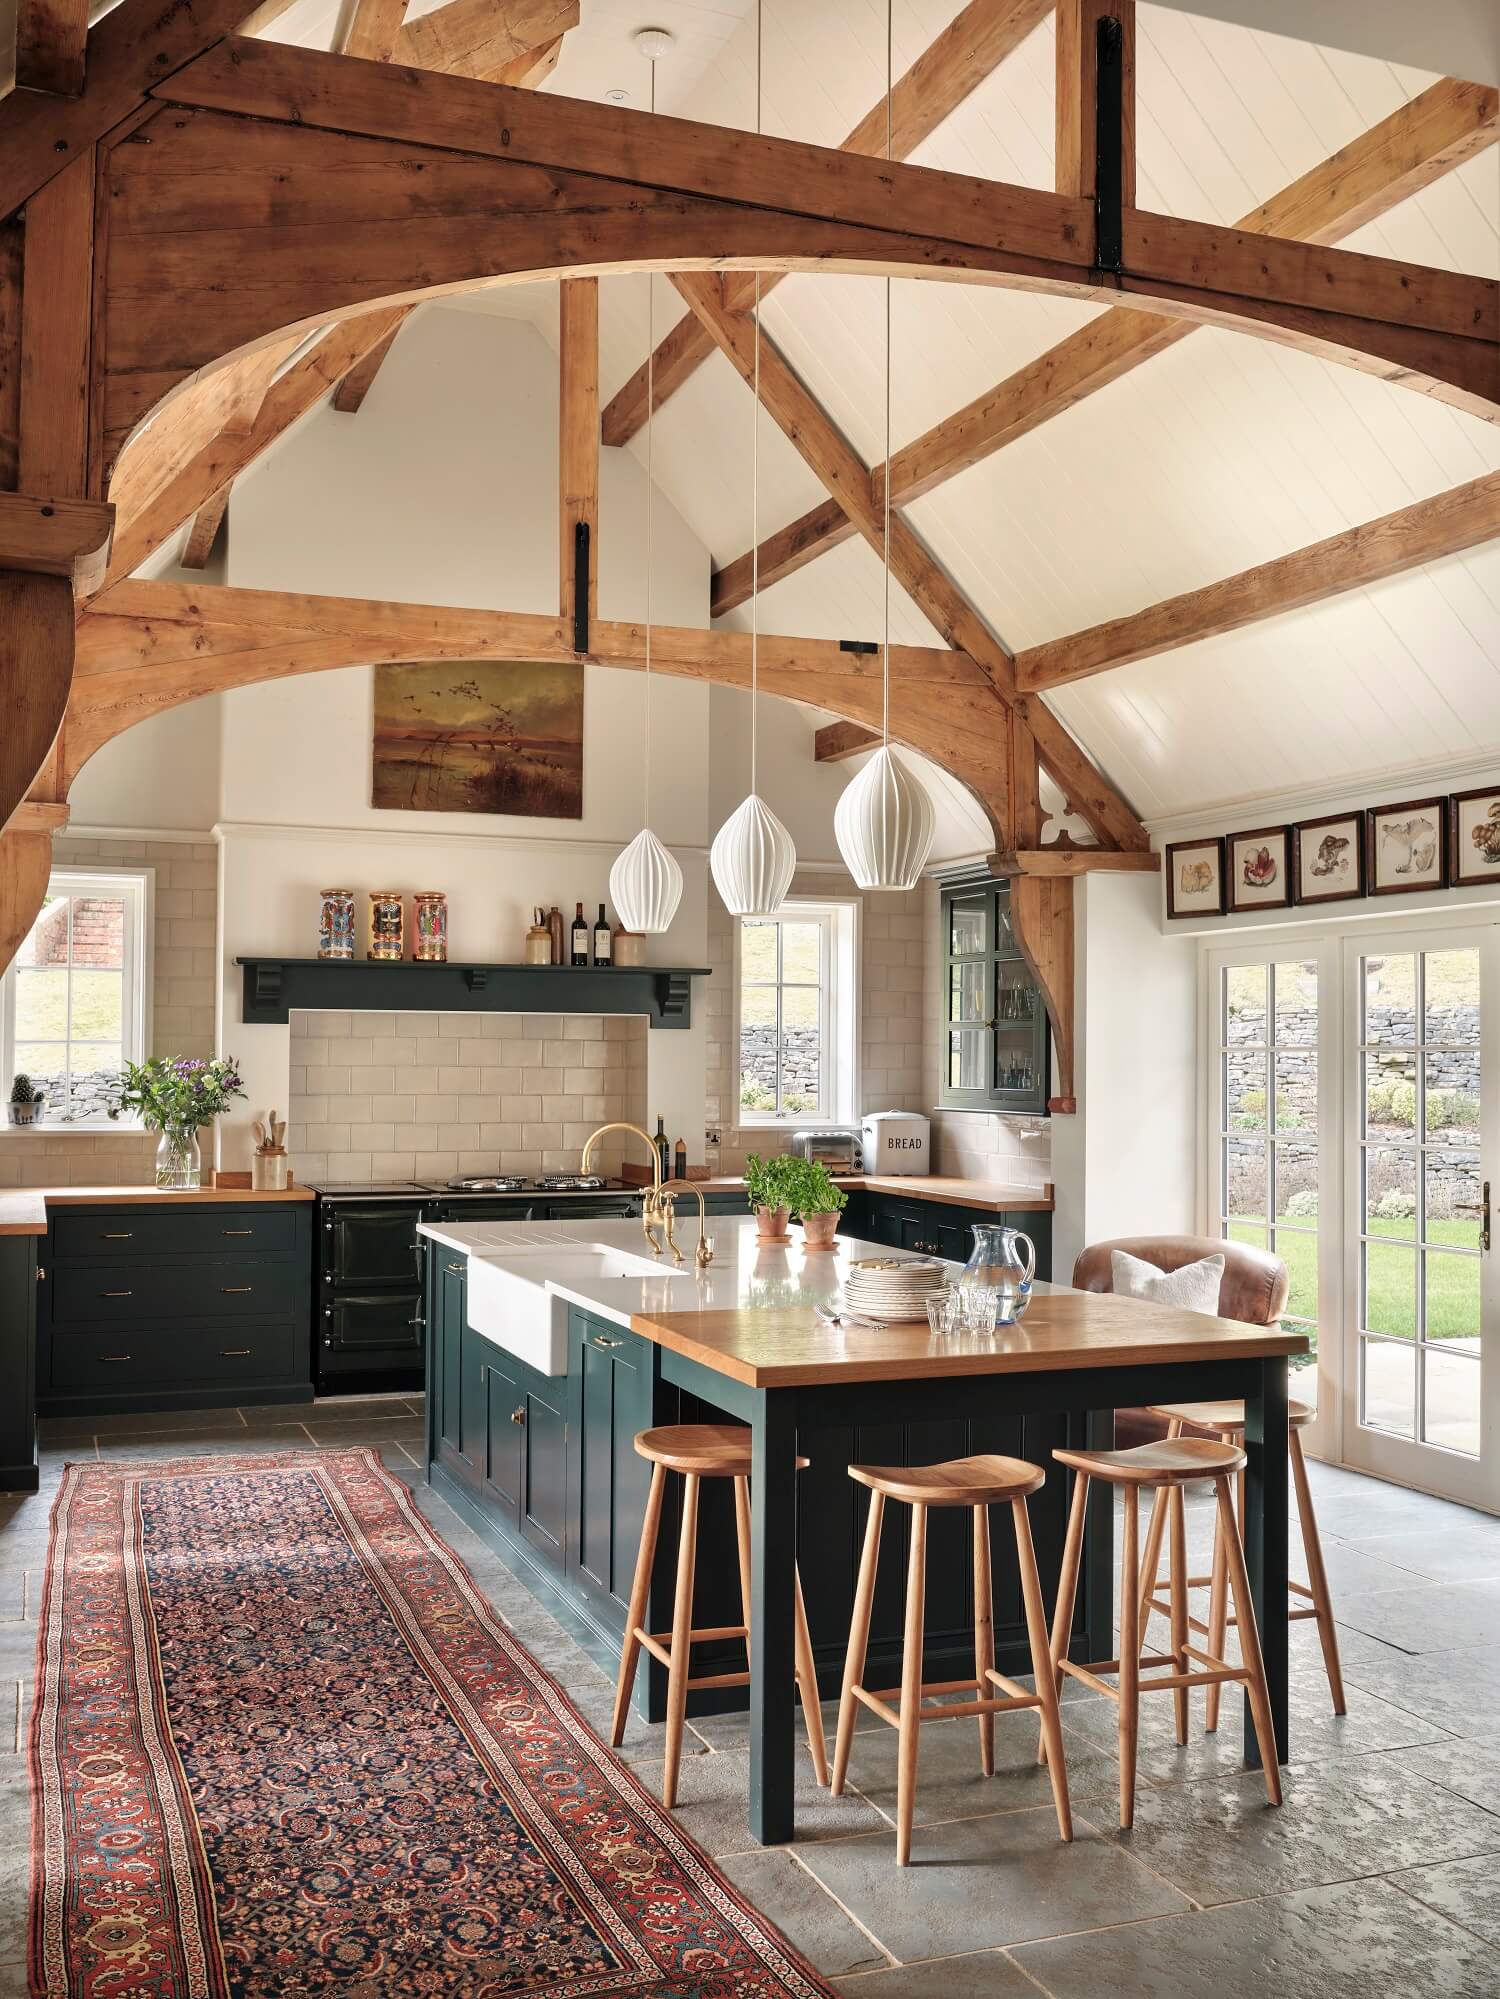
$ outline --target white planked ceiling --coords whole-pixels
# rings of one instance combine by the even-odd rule
[[[1208,328],[910,507],[909,519],[1009,646],[1024,646],[1133,611],[1500,467],[1500,430],[1418,395],[1247,336]],[[1372,776],[1500,757],[1500,546],[1493,545],[1362,592],[1057,690],[1052,705],[1147,819],[1250,806],[1258,796],[1328,792]],[[1430,74],[1142,2],[1139,11],[1139,199],[1158,210],[1230,223],[1422,90]],[[663,409],[651,445],[656,480],[720,562],[823,499],[823,489],[768,418],[759,423],[759,512],[752,513],[752,404],[733,370],[716,355]],[[905,281],[893,285],[892,437],[899,447],[1096,315],[1077,302],[949,283]],[[658,69],[658,108],[728,125],[755,124],[755,15],[750,0],[588,0],[548,88],[592,98],[620,88],[643,107],[649,74],[631,39],[641,25],[667,26],[676,40]],[[834,145],[877,100],[885,84],[885,6],[878,0],[763,0],[763,129]],[[765,326],[863,455],[884,456],[884,288],[880,281],[828,274],[788,277],[766,302]],[[1053,184],[1053,29],[1046,21],[915,155],[920,163],[1038,186]],[[1500,149],[1491,149],[1348,241],[1355,249],[1500,276]],[[761,628],[817,636],[879,636],[883,618],[880,562],[853,540],[761,595]],[[602,283],[601,373],[607,399],[647,352],[647,279],[622,276]],[[898,76],[953,16],[956,0],[896,0],[892,34]],[[532,318],[555,340],[555,286],[473,296],[475,308]],[[337,0],[301,0],[270,33],[328,45]],[[936,642],[921,614],[896,590],[890,607],[893,638]],[[656,337],[682,313],[668,280],[654,280]]]

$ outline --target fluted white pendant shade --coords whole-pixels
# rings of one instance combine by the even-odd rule
[[[845,789],[836,807],[834,822],[837,844],[856,882],[862,889],[909,889],[915,886],[928,859],[935,832],[934,808],[924,785],[898,758],[887,744],[881,747]]]
[[[757,794],[751,793],[720,829],[712,844],[709,863],[721,898],[730,915],[759,916],[773,914],[786,899],[796,864],[795,847],[786,827]]]
[[[677,860],[648,827],[643,829],[618,856],[609,875],[610,894],[624,929],[634,933],[650,935],[665,933],[674,919],[683,893],[683,875]]]

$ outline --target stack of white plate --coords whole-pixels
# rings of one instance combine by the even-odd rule
[[[947,1273],[946,1266],[938,1261],[888,1258],[874,1258],[852,1261],[845,1281],[844,1292],[846,1308],[858,1316],[886,1320],[918,1320],[926,1317],[926,1294],[943,1286]]]

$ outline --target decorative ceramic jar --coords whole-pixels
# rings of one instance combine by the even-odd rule
[[[354,956],[354,894],[352,890],[338,888],[320,891],[319,960],[352,960]]]
[[[400,961],[404,956],[404,902],[400,891],[371,891],[369,899],[370,905],[368,958],[373,961]]]
[[[643,934],[617,929],[613,936],[613,961],[616,966],[638,966],[644,963],[645,953],[645,940]]]
[[[415,930],[413,957],[417,962],[446,962],[448,954],[448,913],[447,898],[445,892],[425,891],[414,894]]]

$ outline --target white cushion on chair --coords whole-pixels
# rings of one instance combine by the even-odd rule
[[[1226,1257],[1220,1252],[1170,1271],[1162,1271],[1152,1264],[1117,1249],[1111,1253],[1112,1289],[1115,1294],[1134,1297],[1216,1316]]]

